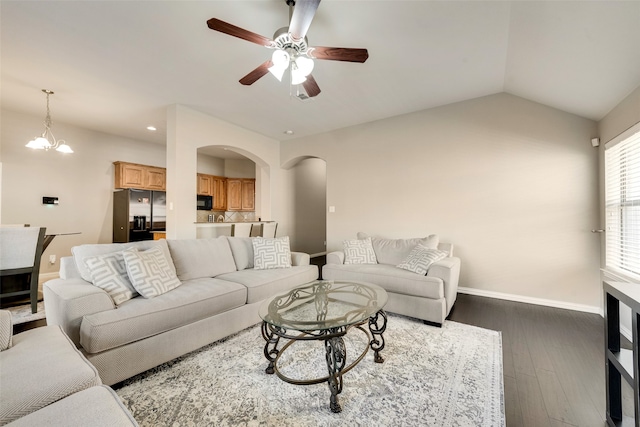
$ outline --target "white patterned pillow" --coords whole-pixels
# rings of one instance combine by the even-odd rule
[[[128,276],[134,288],[145,298],[152,298],[158,296],[178,287],[181,283],[176,274],[176,271],[172,261],[167,258],[161,248],[158,247],[141,252],[134,248],[126,249],[123,253]]]
[[[289,240],[289,236],[284,236],[277,238],[269,238],[257,237],[252,240],[254,255],[254,269],[258,270],[263,269],[291,268],[291,256]]]
[[[413,249],[404,261],[397,265],[397,267],[422,275],[426,275],[430,266],[435,262],[443,259],[448,256],[448,252],[435,249],[431,249],[419,244]]]
[[[92,283],[96,286],[106,291],[117,306],[128,300],[138,295],[138,294],[128,278],[126,267],[122,251],[85,258],[84,261],[90,274]]]
[[[363,239],[343,240],[343,245],[345,257],[344,264],[377,264],[376,255],[373,248],[371,238],[369,237]]]

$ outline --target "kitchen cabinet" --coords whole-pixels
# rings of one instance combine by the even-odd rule
[[[125,189],[129,188],[140,189],[158,190],[162,191],[166,191],[166,169],[152,166],[116,161],[118,162],[114,162],[115,172],[115,183],[114,187],[117,189]]]
[[[197,194],[200,195],[213,196],[213,180],[211,175],[197,174]]]
[[[255,179],[250,179],[228,178],[227,181],[227,211],[255,211]]]
[[[227,210],[227,178],[224,177],[212,176],[213,210],[222,211]]]

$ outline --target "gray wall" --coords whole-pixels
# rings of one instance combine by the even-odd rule
[[[391,238],[423,236],[436,232],[443,241],[455,243],[455,252],[462,260],[461,286],[474,293],[595,311],[600,308],[601,290],[599,279],[599,241],[590,231],[599,221],[598,198],[598,153],[589,142],[597,133],[596,122],[506,94],[490,96],[281,143],[282,163],[312,155],[327,161],[327,206],[335,206],[335,213],[327,213],[328,251],[341,249],[343,240],[355,237],[358,231]]]

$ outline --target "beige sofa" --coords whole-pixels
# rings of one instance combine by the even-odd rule
[[[0,310],[0,425],[21,426],[127,426],[137,426],[136,422],[111,388],[102,384],[98,373],[58,326],[47,326],[29,330],[16,335],[12,334],[11,313],[5,310]]]
[[[44,293],[47,321],[48,325],[60,325],[87,358],[97,369],[104,383],[111,385],[234,333],[259,322],[258,307],[264,299],[274,294],[317,279],[318,267],[310,264],[308,254],[292,252],[290,256],[291,266],[287,268],[253,269],[254,255],[251,238],[229,237],[224,236],[214,239],[187,239],[151,241],[117,244],[82,245],[72,249],[73,256],[61,259],[60,279],[45,282]],[[135,297],[116,306],[111,296],[104,290],[92,284],[92,272],[88,270],[87,262],[94,257],[125,250],[132,247],[142,251],[160,248],[175,271],[181,285],[154,298]]]
[[[387,291],[389,298],[385,310],[423,320],[441,326],[456,301],[460,269],[460,259],[453,256],[453,244],[440,243],[437,235],[432,235],[424,238],[406,239],[389,239],[378,237],[370,237],[376,259],[374,263],[345,264],[345,251],[330,252],[327,256],[327,262],[322,271],[322,279],[327,280],[359,281],[371,283],[381,286]],[[430,265],[426,274],[420,274],[397,267],[419,243],[446,252],[445,258],[437,261]],[[370,236],[358,232],[358,238],[362,240]]]

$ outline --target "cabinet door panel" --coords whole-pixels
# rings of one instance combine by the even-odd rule
[[[160,168],[148,167],[146,171],[146,188],[154,190],[166,190],[166,169]]]
[[[213,177],[213,210],[226,210],[227,208],[226,180],[226,178],[217,177]]]
[[[212,177],[208,175],[198,174],[197,177],[198,181],[197,182],[197,195],[205,195],[209,196],[213,195],[212,182]]]
[[[232,211],[238,211],[242,210],[242,180],[238,179],[227,179],[227,210]]]
[[[247,179],[242,181],[242,210],[247,211],[255,211],[255,180],[251,179]]]

